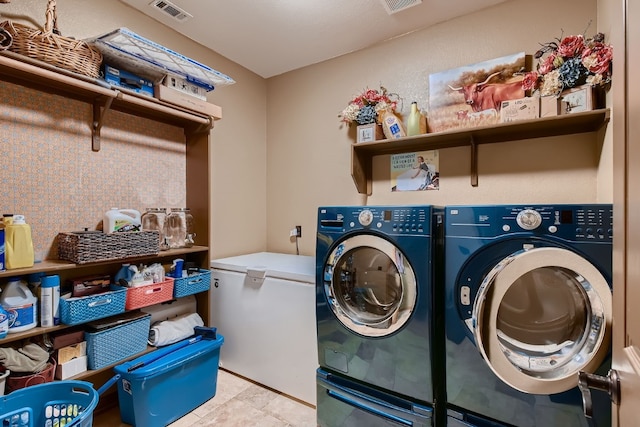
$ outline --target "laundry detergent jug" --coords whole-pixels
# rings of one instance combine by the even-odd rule
[[[124,209],[112,208],[105,213],[103,221],[103,231],[106,233],[136,231],[141,231],[141,215],[139,211],[132,209]]]
[[[3,286],[0,296],[0,304],[9,315],[9,326],[8,333],[12,333],[21,332],[36,327],[38,322],[37,313],[37,299],[29,289],[26,282],[17,277],[9,279],[6,285]]]

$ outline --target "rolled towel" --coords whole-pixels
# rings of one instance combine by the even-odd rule
[[[171,344],[194,335],[194,326],[204,326],[202,318],[196,313],[179,316],[173,319],[163,321],[153,325],[150,329],[148,343],[153,346],[159,347]]]

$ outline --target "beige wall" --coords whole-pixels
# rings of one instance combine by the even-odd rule
[[[59,26],[64,35],[86,38],[124,27],[230,75],[238,83],[211,91],[209,101],[223,107],[223,119],[217,122],[212,134],[212,258],[266,250],[295,254],[296,246],[288,231],[296,225],[303,225],[303,236],[299,242],[301,254],[315,255],[316,208],[321,205],[350,204],[403,204],[611,202],[611,149],[606,138],[604,143],[593,134],[519,141],[479,146],[479,187],[471,187],[469,175],[470,154],[468,147],[440,150],[441,190],[427,192],[391,193],[389,182],[389,156],[374,157],[374,183],[372,196],[366,197],[357,193],[350,174],[350,145],[353,139],[353,131],[341,126],[337,116],[351,97],[367,87],[376,88],[381,84],[403,96],[405,115],[412,101],[417,101],[421,108],[427,108],[428,74],[521,51],[532,55],[542,43],[564,35],[583,32],[591,20],[588,35],[596,31],[596,0],[539,1],[534,4],[521,0],[513,0],[492,8],[388,41],[377,46],[265,80],[227,59],[193,42],[120,2],[93,0],[65,0],[58,5]],[[39,23],[44,23],[45,0],[16,0],[0,6],[3,18],[26,14]]]
[[[378,88],[380,84],[403,97],[405,117],[413,100],[422,108],[427,106],[429,74],[521,51],[532,55],[540,44],[561,36],[584,32],[589,22],[593,21],[586,35],[593,35],[596,30],[596,0],[575,0],[569,1],[542,0],[534,3],[522,0],[513,0],[500,5],[392,40],[371,48],[269,79],[267,103],[268,107],[268,249],[277,252],[295,252],[295,244],[288,239],[288,230],[295,225],[303,225],[303,237],[300,241],[300,253],[314,256],[317,206],[332,204],[435,204],[611,202],[611,149],[593,134],[538,139],[479,146],[479,187],[471,187],[469,173],[470,151],[467,147],[440,150],[440,191],[391,193],[389,180],[389,156],[375,156],[373,195],[367,198],[357,193],[350,174],[350,145],[354,137],[340,123],[337,116],[351,98],[365,88]]]
[[[223,120],[217,121],[212,132],[211,160],[212,164],[212,258],[255,251],[266,249],[266,183],[267,177],[266,162],[266,80],[201,45],[197,44],[118,1],[84,0],[65,0],[57,2],[58,25],[63,35],[84,39],[97,36],[121,27],[126,27],[140,35],[203,63],[236,79],[235,85],[218,88],[208,94],[208,101],[221,106],[223,110]],[[0,5],[1,18],[17,20],[19,16],[27,16],[36,22],[28,24],[43,26],[47,0],[15,0],[10,3]]]

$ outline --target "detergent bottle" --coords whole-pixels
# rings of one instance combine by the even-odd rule
[[[36,327],[38,322],[37,315],[37,299],[29,289],[26,282],[19,277],[8,278],[8,283],[4,286],[0,295],[0,304],[9,315],[9,326],[8,333],[12,333],[21,332]]]
[[[34,251],[31,232],[31,227],[26,223],[23,215],[14,215],[12,221],[6,225],[5,232],[5,260],[7,269],[30,267],[34,265]]]
[[[126,209],[112,208],[105,213],[103,221],[103,231],[106,233],[122,232],[137,231],[141,231],[141,215],[139,211],[132,209]]]

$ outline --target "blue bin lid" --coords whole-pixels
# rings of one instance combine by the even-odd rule
[[[224,337],[218,334],[216,339],[201,339],[195,342],[191,342],[194,338],[183,340],[165,347],[162,347],[152,352],[114,367],[114,371],[122,376],[122,378],[129,379],[149,378],[154,376],[163,374],[179,366],[187,363],[200,357],[205,354],[218,350],[222,345],[224,341]]]

